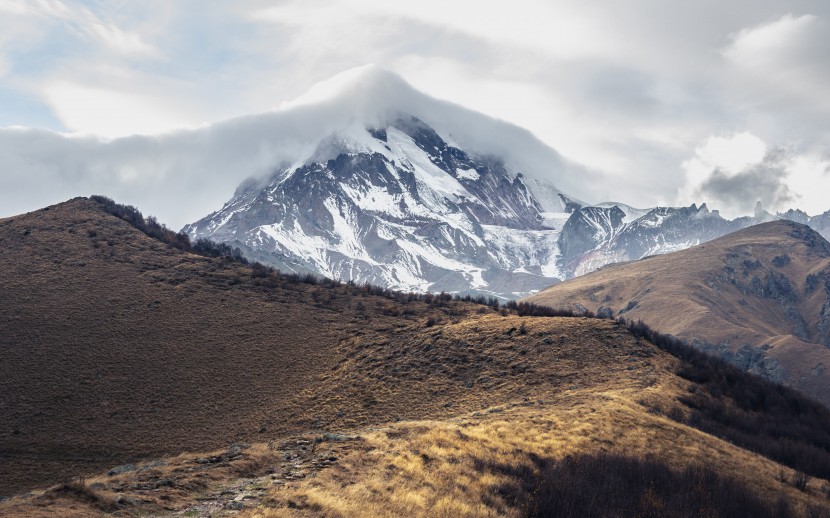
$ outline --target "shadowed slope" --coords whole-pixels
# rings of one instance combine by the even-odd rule
[[[304,284],[261,273],[225,259],[202,257],[177,250],[149,237],[84,198],[0,222],[0,305],[3,309],[0,378],[1,495],[108,467],[136,458],[221,447],[231,443],[301,430],[364,425],[396,418],[441,417],[527,395],[543,378],[548,391],[591,373],[599,383],[619,369],[613,358],[631,353],[609,348],[607,336],[624,338],[625,332],[606,330],[592,322],[563,321],[539,337],[522,334],[518,321],[503,320],[491,307],[434,298],[432,304],[368,295],[362,287]],[[608,365],[588,360],[585,351],[607,349]],[[554,353],[556,343],[586,346]]]
[[[688,250],[606,267],[593,273],[549,288],[526,299],[530,302],[557,307],[583,308],[603,314],[642,320],[661,332],[674,335],[721,356],[743,368],[799,388],[830,404],[830,379],[824,372],[830,363],[830,245],[819,234],[805,226],[787,221],[778,221],[751,227]]]

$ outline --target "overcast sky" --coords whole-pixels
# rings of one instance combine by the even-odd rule
[[[0,159],[0,217],[32,209],[92,190],[118,195],[131,175],[75,156],[106,139],[198,127],[241,115],[265,112],[299,96],[316,83],[352,67],[373,63],[395,72],[422,91],[527,128],[566,157],[597,171],[604,180],[591,186],[592,202],[611,200],[642,206],[704,202],[730,216],[751,211],[757,199],[772,210],[799,207],[814,215],[830,209],[830,5],[824,1],[708,0],[549,1],[475,2],[440,1],[400,2],[370,0],[338,1],[184,0],[0,0]],[[163,189],[171,174],[167,163],[144,179]],[[204,214],[216,209],[216,195],[201,202],[196,192],[189,204],[204,204]],[[179,213],[158,214],[174,228],[186,222]],[[130,201],[142,205],[153,189],[138,189]],[[136,167],[132,174],[148,176],[146,167]],[[159,160],[148,147],[145,162]]]

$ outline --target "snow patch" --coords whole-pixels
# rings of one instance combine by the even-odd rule
[[[480,175],[473,169],[466,169],[457,168],[456,173],[457,177],[463,179],[472,180],[474,181],[479,179]]]
[[[608,208],[617,207],[625,213],[623,220],[624,223],[630,223],[646,215],[651,209],[638,209],[621,203],[611,202],[604,202],[594,205],[595,207]]]

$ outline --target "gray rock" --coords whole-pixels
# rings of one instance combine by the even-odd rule
[[[137,470],[136,464],[125,464],[112,468],[108,473],[109,476],[113,476],[125,473],[132,472]]]
[[[325,432],[322,436],[322,441],[344,441],[353,440],[357,438],[356,436],[346,435],[337,433]]]
[[[227,454],[228,457],[235,457],[241,455],[246,449],[250,448],[250,445],[246,443],[233,443],[228,447]]]
[[[829,296],[823,305],[819,318],[817,329],[818,333],[817,340],[826,347],[830,347],[830,298]]]
[[[144,471],[168,465],[166,461],[162,459],[156,459],[147,462],[140,467],[138,471]]]

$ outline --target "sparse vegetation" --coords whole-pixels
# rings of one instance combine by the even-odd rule
[[[200,239],[191,244],[189,236],[181,232],[174,232],[159,222],[152,216],[145,218],[141,212],[135,207],[117,203],[111,199],[100,195],[93,195],[89,198],[98,204],[104,211],[129,223],[149,236],[180,250],[208,257],[225,257],[237,262],[244,264],[248,263],[240,249],[232,247],[224,243],[220,244],[204,239]],[[95,237],[98,230],[91,229],[89,233],[90,237]]]
[[[791,260],[790,256],[786,254],[775,256],[772,260],[772,264],[776,267],[780,268],[785,266],[789,264]]]
[[[528,516],[538,518],[563,518],[593,516],[616,517],[659,517],[696,518],[701,516],[730,518],[745,517],[759,518],[766,517],[784,518],[797,516],[785,495],[762,495],[733,478],[720,475],[712,467],[702,464],[692,464],[681,470],[672,469],[664,460],[651,457],[642,458],[615,454],[601,453],[574,455],[559,462],[547,463],[541,470],[538,488],[533,495]]]
[[[693,383],[691,391],[680,398],[680,402],[691,411],[683,422],[703,431],[725,439],[807,474],[830,479],[830,410],[795,390],[769,381],[741,370],[717,358],[702,352],[675,338],[657,333],[641,321],[627,323],[621,320],[634,335],[648,340],[682,360],[676,374]],[[674,417],[685,414],[673,412]]]
[[[99,195],[94,195],[89,198],[100,205],[104,211],[129,223],[149,236],[182,251],[193,253],[206,257],[223,258],[251,267],[251,276],[261,287],[274,288],[286,283],[295,284],[299,283],[329,287],[347,286],[349,293],[361,293],[368,296],[379,296],[394,300],[399,303],[422,302],[439,307],[453,301],[477,304],[499,309],[500,303],[496,297],[480,295],[465,295],[401,292],[366,283],[358,286],[352,281],[345,282],[318,276],[310,272],[282,274],[279,270],[257,262],[249,262],[239,248],[232,247],[226,243],[218,243],[205,239],[198,239],[195,243],[191,243],[188,235],[181,232],[175,233],[151,216],[146,218],[136,207],[116,203],[112,199]],[[89,230],[90,237],[97,236],[97,230]],[[232,279],[233,286],[242,281],[238,279]]]
[[[117,498],[111,495],[108,495],[101,491],[93,488],[82,478],[77,478],[53,488],[43,496],[47,499],[64,498],[73,499],[90,505],[95,509],[106,512],[113,512],[118,510]]]
[[[555,308],[543,305],[521,301],[510,300],[503,305],[506,309],[514,311],[520,316],[555,317],[586,317],[591,318],[595,317],[594,313],[587,311],[577,311],[567,308]]]
[[[800,471],[796,471],[793,476],[792,482],[794,487],[800,491],[805,491],[810,478],[808,475]]]

